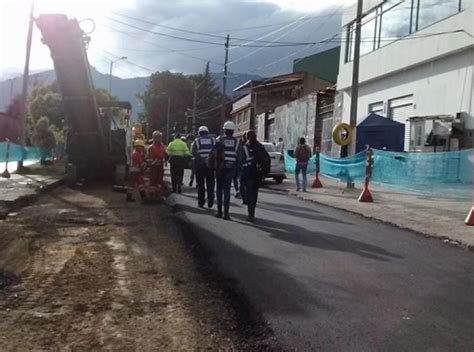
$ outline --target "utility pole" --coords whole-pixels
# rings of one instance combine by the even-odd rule
[[[169,134],[170,116],[170,109],[171,99],[170,95],[168,95],[167,108],[167,123],[166,138],[168,144],[169,142]]]
[[[222,100],[221,121],[221,125],[223,125],[225,121],[225,110],[226,94],[227,84],[228,64],[229,45],[230,37],[229,33],[226,37],[225,50],[225,61],[224,65],[223,84],[223,95]]]
[[[359,77],[360,55],[361,29],[361,23],[363,7],[363,0],[358,0],[357,7],[356,19],[355,24],[355,37],[354,48],[353,69],[351,95],[350,118],[350,126],[354,133],[357,125],[358,95],[359,87]],[[344,146],[341,152],[342,156],[347,156],[355,153],[355,141],[351,141],[350,145]],[[347,188],[354,188],[353,180],[349,179],[347,181]],[[353,137],[357,134],[353,133]]]
[[[196,126],[196,114],[197,96],[197,91],[199,86],[198,85],[194,87],[193,101],[192,118],[192,128],[194,129]]]
[[[363,6],[363,0],[358,0],[357,9],[355,35],[354,52],[353,67],[353,71],[351,93],[350,120],[350,125],[353,130],[356,128],[357,122],[358,97],[359,85],[359,77],[360,55],[361,29],[361,22]],[[355,143],[351,143],[351,145],[348,151],[348,154],[354,154],[354,149]]]
[[[26,54],[23,78],[22,93],[20,111],[20,141],[21,145],[25,146],[26,140],[26,125],[27,103],[28,88],[29,72],[29,64],[31,52],[31,47],[33,30],[34,18],[33,16],[34,12],[34,0],[32,0],[31,4],[31,8],[29,22],[26,46]],[[18,162],[18,171],[23,167],[23,159]]]
[[[120,60],[125,60],[128,58],[124,56],[110,62],[109,82],[109,92],[112,96],[112,83],[113,65],[117,62],[122,61]]]
[[[12,78],[14,79],[10,79],[10,94],[9,103],[11,104],[13,98],[13,94],[14,80],[16,79]]]

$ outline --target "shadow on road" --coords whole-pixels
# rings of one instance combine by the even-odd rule
[[[303,246],[318,248],[325,250],[349,252],[366,258],[383,261],[389,261],[387,257],[401,259],[402,256],[392,253],[380,247],[344,237],[315,230],[310,231],[305,228],[295,225],[275,221],[266,219],[257,219],[255,223],[248,225],[260,229],[270,234],[270,236],[279,240]],[[245,217],[239,214],[232,214],[233,217],[245,221]],[[341,221],[332,220],[336,223]],[[312,218],[317,220],[317,216]]]

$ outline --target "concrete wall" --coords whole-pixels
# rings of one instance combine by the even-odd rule
[[[304,137],[306,138],[309,145],[313,148],[314,140],[314,130],[317,98],[317,94],[313,93],[287,104],[275,108],[274,113],[274,133],[275,143],[279,137],[283,138],[285,149],[292,150],[296,148],[299,138]]]

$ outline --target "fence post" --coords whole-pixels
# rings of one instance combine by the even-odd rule
[[[367,145],[366,148],[366,156],[365,173],[365,177],[363,189],[358,199],[360,203],[361,202],[373,202],[373,199],[371,194],[369,190],[369,181],[371,176],[372,170],[372,151],[369,145]]]
[[[10,178],[11,176],[8,170],[9,155],[10,145],[10,140],[8,139],[6,139],[7,143],[6,152],[6,156],[5,169],[1,175],[2,178]]]
[[[312,184],[312,188],[321,188],[323,187],[321,182],[320,181],[319,177],[320,167],[320,152],[318,146],[316,149],[315,168],[315,178]]]

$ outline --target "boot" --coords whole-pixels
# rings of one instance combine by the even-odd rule
[[[231,220],[230,216],[228,212],[225,213],[223,218],[225,219],[223,220]]]
[[[214,204],[214,200],[208,200],[208,208],[212,208]]]
[[[218,207],[218,210],[216,216],[218,218],[222,218],[223,214],[222,212],[222,208],[220,207]]]

